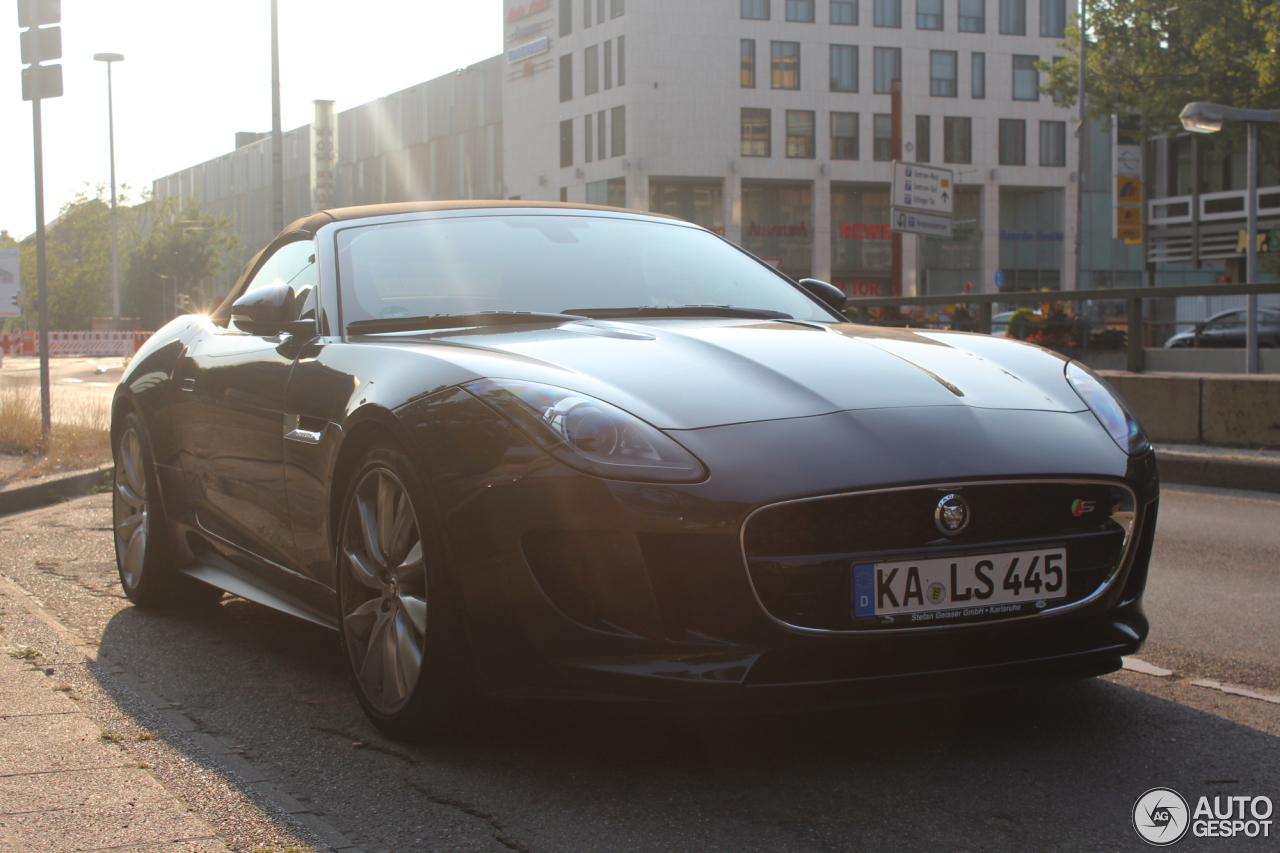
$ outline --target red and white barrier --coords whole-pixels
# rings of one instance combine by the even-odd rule
[[[50,355],[121,356],[133,356],[153,332],[94,332],[82,331],[78,332],[49,332]],[[0,345],[5,355],[39,355],[38,333],[34,331],[23,332],[0,335]]]

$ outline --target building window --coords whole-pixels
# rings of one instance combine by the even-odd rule
[[[626,66],[625,36],[618,36],[617,41],[617,85],[621,87],[626,85],[626,76],[625,74]]]
[[[625,13],[625,0],[611,0],[611,18],[615,19],[624,15]]]
[[[597,20],[602,24],[606,19],[606,4],[607,0],[598,0],[597,5]]]
[[[858,137],[859,113],[843,112],[833,112],[830,117],[831,123],[831,160],[859,160],[859,141]]]
[[[611,133],[612,139],[611,156],[622,156],[626,154],[626,121],[625,106],[611,108]]]
[[[1014,55],[1012,59],[1013,73],[1013,87],[1012,98],[1018,100],[1035,101],[1039,99],[1039,73],[1036,67],[1039,57],[1024,55]]]
[[[572,25],[572,6],[571,2],[565,2],[561,4],[559,20],[559,36],[564,37],[569,35],[573,32]]]
[[[972,119],[968,117],[944,117],[944,143],[943,158],[945,163],[967,164],[972,163]]]
[[[921,163],[931,163],[931,124],[930,117],[926,115],[916,115],[916,123],[914,161]]]
[[[1066,165],[1066,124],[1062,121],[1040,121],[1039,125],[1040,137],[1040,165],[1061,167]]]
[[[740,88],[756,88],[756,41],[752,39],[741,39],[740,44]]]
[[[958,0],[958,30],[962,32],[985,33],[985,6],[986,0]]]
[[[560,164],[562,168],[572,166],[574,149],[573,138],[573,120],[569,119],[560,122]]]
[[[943,0],[917,0],[916,28],[922,30],[943,30]]]
[[[889,161],[893,160],[892,139],[892,114],[873,114],[873,159],[877,161]]]
[[[815,155],[815,112],[803,110],[786,110],[786,157],[796,159],[813,159]]]
[[[1026,164],[1026,121],[1019,119],[1000,119],[999,124],[999,165],[1021,166]]]
[[[589,28],[593,25],[592,18],[592,13],[594,0],[584,0],[584,29]]]
[[[930,95],[936,97],[957,97],[958,54],[954,51],[930,51]]]
[[[561,187],[559,193],[559,199],[561,203],[567,203],[569,199],[568,198],[568,187]]]
[[[786,11],[785,9],[786,20],[792,22],[798,22],[813,23],[815,19],[815,0],[786,0]]]
[[[901,28],[901,0],[874,0],[874,26]]]
[[[559,59],[560,80],[560,100],[562,103],[573,99],[573,90],[572,81],[573,77],[572,60],[572,54],[566,54]]]
[[[986,73],[985,52],[974,52],[971,58],[971,97],[977,99],[984,99],[986,90]]]
[[[589,96],[599,91],[599,47],[594,45],[584,49],[584,94]]]
[[[800,44],[796,42],[772,41],[771,46],[771,89],[781,89],[796,90],[800,89]]]
[[[607,156],[607,147],[606,143],[607,135],[607,112],[602,110],[597,114],[597,160],[605,160]]]
[[[770,20],[770,4],[771,0],[740,0],[740,15],[742,19]]]
[[[878,47],[873,50],[874,70],[873,92],[879,94],[889,94],[892,90],[892,80],[901,78],[901,48],[884,48]]]
[[[584,159],[586,163],[592,163],[594,156],[594,124],[592,116],[589,113],[584,120]]]
[[[1044,37],[1061,38],[1065,37],[1066,17],[1066,0],[1040,0],[1040,35]]]
[[[771,111],[767,109],[749,108],[742,108],[741,113],[741,156],[746,157],[771,157]]]
[[[857,0],[830,0],[830,23],[840,25],[858,25],[858,9]]]
[[[604,89],[609,90],[613,88],[613,44],[612,40],[606,40],[604,44],[603,59]]]
[[[1026,35],[1026,0],[999,0],[1000,6],[1000,33],[1011,35]]]
[[[858,55],[858,50],[856,46],[846,45],[830,45],[830,91],[856,93],[858,89],[858,75],[857,71]]]

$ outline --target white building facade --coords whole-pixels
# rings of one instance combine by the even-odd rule
[[[1057,56],[1074,0],[506,0],[503,106],[503,164],[508,198],[604,203],[678,215],[718,231],[796,278],[810,276],[832,281],[853,295],[890,294],[889,188],[892,78],[902,79],[903,159],[956,170],[957,190],[953,239],[904,238],[904,294],[994,291],[998,270],[1006,290],[1073,288],[1078,279],[1074,264],[1077,147],[1074,116],[1040,93],[1035,62]]]

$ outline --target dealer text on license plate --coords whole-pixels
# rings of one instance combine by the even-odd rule
[[[1067,597],[1067,566],[1065,548],[961,557],[854,564],[853,569],[853,601],[855,617],[887,616],[964,609],[975,615],[1000,612],[995,606],[1049,601]]]

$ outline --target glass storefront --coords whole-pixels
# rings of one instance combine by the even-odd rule
[[[591,182],[586,184],[586,203],[591,204],[623,208],[627,207],[626,194],[626,178],[615,178],[603,181]]]
[[[1060,189],[1012,189],[1000,188],[1000,268],[1003,274],[1003,291],[1058,290],[1062,287],[1064,191]]]
[[[811,276],[813,248],[812,184],[780,181],[744,181],[742,185],[742,246],[760,258],[776,262],[781,271],[795,279]]]
[[[930,237],[923,238],[921,244],[922,294],[962,293],[970,283],[974,292],[981,292],[982,242],[983,237],[982,218],[982,187],[957,187],[953,208],[953,236],[949,239]]]
[[[891,276],[892,265],[890,215],[890,184],[858,184],[833,182],[831,186],[832,282],[850,297],[892,295]]]
[[[721,180],[678,179],[654,177],[649,180],[650,191],[649,208],[650,212],[676,216],[720,234],[724,234],[723,219],[723,185]]]

